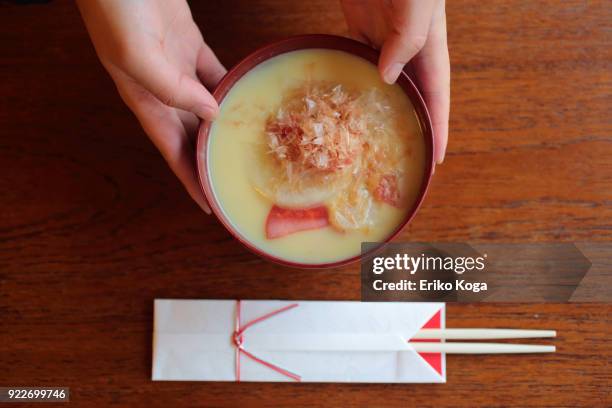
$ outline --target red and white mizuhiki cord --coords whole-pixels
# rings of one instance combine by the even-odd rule
[[[250,321],[243,325],[241,325],[241,301],[237,299],[236,309],[235,330],[232,339],[236,349],[235,363],[236,381],[240,382],[240,366],[241,354],[243,354],[255,361],[279,373],[296,381],[301,381],[301,377],[298,375],[280,367],[255,356],[244,348],[244,334],[247,329],[253,325],[272,317],[276,315],[294,308],[298,306],[298,303],[291,304],[268,313]]]

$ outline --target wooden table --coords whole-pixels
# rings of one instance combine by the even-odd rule
[[[155,383],[150,380],[153,298],[251,298],[360,299],[358,267],[316,271],[291,270],[263,262],[237,244],[215,219],[204,215],[188,197],[115,92],[113,84],[97,60],[75,6],[69,1],[54,1],[45,5],[0,5],[0,165],[0,386],[24,385],[70,386],[72,406],[339,406],[611,406],[611,304],[449,304],[447,325],[455,327],[510,327],[557,328],[559,334],[557,354],[544,356],[449,356],[447,385],[242,384],[228,383]],[[449,38],[453,73],[451,136],[446,162],[439,167],[424,206],[402,238],[429,241],[519,242],[530,241],[612,241],[611,36],[612,11],[606,2],[452,1],[448,5]],[[209,43],[228,67],[257,47],[287,35],[310,32],[345,33],[345,24],[335,1],[229,0],[193,3],[193,13]]]

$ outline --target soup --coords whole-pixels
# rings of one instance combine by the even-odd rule
[[[255,67],[236,82],[221,102],[219,118],[211,125],[208,142],[208,172],[213,193],[226,218],[243,238],[258,249],[277,258],[294,263],[313,264],[331,263],[357,256],[363,241],[384,241],[401,225],[415,204],[424,178],[426,147],[414,107],[399,85],[387,85],[380,80],[376,66],[364,59],[342,51],[319,49],[309,49],[289,52],[269,59]]]

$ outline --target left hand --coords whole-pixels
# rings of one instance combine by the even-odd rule
[[[210,92],[226,71],[204,40],[193,19],[186,0],[78,0],[79,8],[100,60],[113,79],[121,97],[138,119],[146,133],[190,194],[203,210],[210,214],[210,210],[198,183],[193,145],[200,119],[213,121],[220,108]]]

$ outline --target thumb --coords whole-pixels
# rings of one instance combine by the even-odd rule
[[[384,82],[391,84],[395,82],[406,64],[423,48],[427,40],[435,3],[432,1],[414,0],[391,1],[390,9],[391,29],[382,47],[379,62],[379,69]]]
[[[188,111],[205,120],[214,120],[219,110],[218,104],[215,99],[200,81],[194,76],[182,72],[162,56],[151,58],[142,66],[130,70],[131,76],[160,101],[166,105]]]

